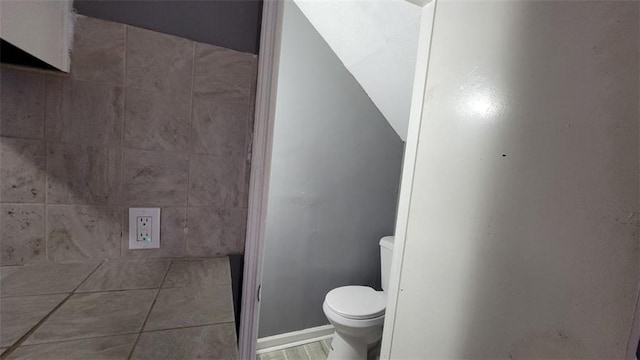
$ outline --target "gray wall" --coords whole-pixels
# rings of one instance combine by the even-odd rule
[[[393,233],[403,150],[403,143],[359,85],[293,2],[286,2],[285,6],[278,86],[271,181],[270,185],[259,336],[263,337],[328,324],[321,308],[325,293],[338,285],[356,284],[380,287],[379,237]]]
[[[258,53],[261,17],[262,1],[254,0],[117,0],[74,0],[74,7],[78,13],[89,16],[136,26],[182,37],[201,42],[225,47],[243,52]]]
[[[1,67],[0,155],[1,264],[10,265],[47,261],[68,261],[130,257],[212,256],[243,252],[246,215],[246,200],[253,105],[257,60],[256,56],[130,26],[80,16],[76,24],[70,75]],[[161,207],[161,249],[128,251],[127,208],[140,207]]]

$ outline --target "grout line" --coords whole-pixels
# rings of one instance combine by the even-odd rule
[[[139,288],[117,289],[92,290],[90,291],[76,291],[73,293],[80,294],[87,294],[106,293],[121,292],[132,291],[153,290],[160,289],[160,287],[143,287]]]
[[[193,143],[192,139],[193,129],[193,113],[194,115],[193,106],[194,100],[195,78],[195,72],[196,42],[193,42],[192,65],[191,84],[189,118],[188,135],[187,140],[188,138],[187,171],[187,194],[185,208],[185,227],[182,232],[183,238],[183,254],[187,254],[188,249],[187,244],[189,237],[189,227],[188,210],[190,201],[191,173],[191,163]]]
[[[94,273],[105,263],[104,259],[103,261],[100,261],[96,267],[86,276],[84,280],[79,283],[72,291],[72,293],[76,293],[76,292]]]
[[[4,351],[0,357],[0,359],[5,359],[13,352],[23,344],[27,339],[30,336],[58,309],[67,302],[67,301],[74,293],[68,293],[68,295],[57,305],[48,313],[41,319],[28,331],[24,334],[16,341]]]
[[[125,153],[125,140],[126,114],[126,102],[127,96],[126,79],[127,67],[128,33],[128,25],[124,24],[124,52],[123,67],[122,84],[123,100],[122,119],[120,151],[121,156],[120,163],[120,182],[119,186],[120,198],[118,199],[119,203],[125,203],[124,198],[124,183],[125,177],[124,173]],[[123,204],[120,209],[120,236],[119,240],[120,244],[120,258],[125,258],[125,246],[123,241],[124,233],[124,224],[126,220],[128,223],[128,209],[130,205],[125,205]]]
[[[65,298],[39,321],[28,331],[9,347],[4,351],[0,357],[0,359],[5,359],[13,352],[25,342],[29,336],[30,336],[51,316],[61,307],[65,304],[80,286],[99,268],[102,263],[101,262],[90,272],[80,284],[75,287],[73,291],[69,293]]]
[[[162,285],[170,270],[172,266],[173,260],[167,268],[161,281],[160,286],[157,291],[140,329],[138,333],[135,341],[128,355],[127,359],[130,360],[132,357],[135,349],[138,343],[142,333],[150,315],[152,310],[154,307],[160,292],[162,289]]]
[[[122,85],[123,89],[126,85],[127,60],[128,39],[128,31],[129,25],[125,24],[123,24],[124,34],[124,44],[123,65]]]
[[[230,324],[232,325],[236,323],[233,321],[226,321],[228,322],[210,323],[200,324],[196,325],[184,326],[167,328],[142,331],[142,333],[150,333],[166,331],[173,330],[189,329],[193,328],[206,327],[219,325]]]
[[[48,112],[47,107],[48,99],[47,92],[47,77],[43,75],[43,89],[44,93],[43,116],[43,130],[44,152],[44,202],[43,206],[44,218],[44,235],[44,257],[45,261],[49,260],[48,245],[49,240],[48,227],[48,191],[49,181],[48,160],[47,162],[49,148],[47,136],[47,116]],[[64,99],[60,99],[60,101],[64,101]]]
[[[166,278],[167,277],[169,272],[173,265],[174,261],[175,260],[170,260],[169,266],[167,268],[166,272],[161,281],[159,285],[159,288],[162,289]]]
[[[122,333],[103,335],[86,337],[78,338],[73,338],[61,340],[49,341],[25,345],[20,347],[26,347],[43,345],[54,344],[66,343],[68,342],[88,340],[96,339],[114,337],[121,336],[134,335],[138,332],[125,332],[127,333]]]

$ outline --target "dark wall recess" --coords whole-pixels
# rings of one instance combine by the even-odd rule
[[[74,0],[74,8],[79,14],[111,21],[127,24],[181,37],[245,52],[257,54],[259,49],[260,30],[262,6],[262,0]]]
[[[0,62],[5,63],[24,66],[37,68],[49,70],[59,70],[54,67],[39,59],[24,51],[8,42],[4,40],[0,39]]]

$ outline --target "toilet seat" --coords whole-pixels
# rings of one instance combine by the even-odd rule
[[[361,320],[377,318],[384,315],[386,306],[386,298],[383,292],[374,290],[373,288],[365,286],[344,286],[332,290],[325,296],[325,303],[328,308],[335,313],[345,318],[355,320]]]

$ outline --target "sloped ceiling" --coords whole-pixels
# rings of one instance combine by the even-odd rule
[[[421,12],[419,6],[404,0],[295,0],[297,5],[361,85],[402,140],[406,139],[414,72],[416,59],[418,35]]]

